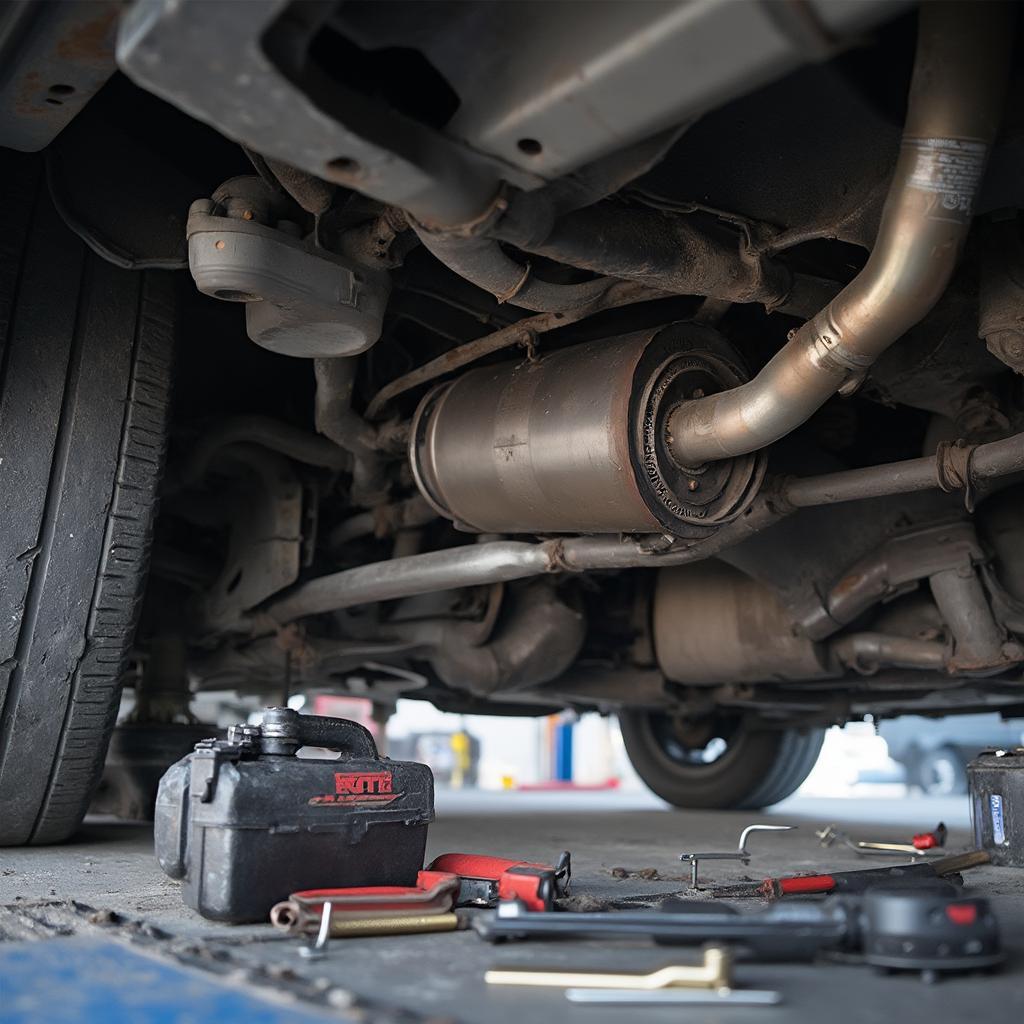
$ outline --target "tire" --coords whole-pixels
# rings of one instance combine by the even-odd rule
[[[51,843],[66,839],[79,825],[101,772],[144,589],[165,441],[173,329],[174,281],[169,273],[138,273],[115,268],[96,257],[65,227],[50,203],[38,158],[0,150],[0,402],[0,808],[0,845]]]
[[[967,794],[968,782],[964,760],[953,746],[942,746],[923,755],[917,770],[918,784],[924,793],[931,796],[950,796]]]
[[[627,755],[640,777],[654,793],[675,807],[701,809],[757,809],[777,803],[794,793],[813,768],[824,740],[824,729],[754,730],[739,719],[721,718],[698,740],[687,741],[672,716],[665,713],[633,709],[619,713],[620,726]],[[718,756],[703,763],[699,759],[713,749],[708,740],[724,748]]]

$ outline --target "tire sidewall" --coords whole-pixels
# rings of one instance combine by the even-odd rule
[[[754,730],[742,725],[738,735],[731,740],[725,754],[708,765],[683,766],[666,752],[654,732],[655,712],[631,709],[620,713],[619,720],[625,748],[633,767],[641,778],[654,793],[674,806],[701,809],[740,807],[764,784],[769,772],[776,763],[787,734],[785,730]]]

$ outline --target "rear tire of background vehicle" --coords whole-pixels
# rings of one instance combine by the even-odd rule
[[[968,781],[964,760],[953,746],[943,746],[923,754],[916,771],[919,786],[925,794],[932,796],[947,796],[962,795],[968,793]]]
[[[122,271],[97,258],[59,219],[49,199],[39,157],[0,151],[0,427],[0,845],[55,842],[67,838],[79,825],[101,772],[143,593],[165,443],[175,287],[171,274]]]
[[[701,723],[697,730],[668,713],[634,709],[620,712],[619,720],[626,751],[635,770],[654,793],[676,807],[711,809],[756,809],[776,804],[793,793],[813,769],[824,738],[824,729],[753,730],[742,718],[723,716],[711,723]]]

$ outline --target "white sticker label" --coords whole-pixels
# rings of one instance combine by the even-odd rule
[[[973,201],[978,189],[984,167],[987,148],[984,143],[950,138],[908,139],[905,144],[916,150],[916,161],[909,182],[912,187],[938,195],[940,209],[935,212],[940,217],[944,214],[955,220],[967,219],[971,217]]]
[[[1006,841],[1003,808],[1003,803],[1001,795],[991,794],[989,798],[994,842],[997,845],[1003,845]]]

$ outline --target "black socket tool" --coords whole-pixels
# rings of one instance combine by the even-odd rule
[[[738,958],[761,961],[807,961],[821,954],[859,954],[861,961],[882,969],[921,971],[930,978],[938,972],[988,969],[1002,962],[998,925],[985,899],[966,895],[957,887],[940,880],[911,886],[881,886],[858,896],[835,896],[821,902],[792,899],[749,914],[718,903],[669,898],[654,912],[566,913],[534,913],[513,900],[473,922],[480,936],[491,942],[532,938],[647,937],[664,946],[725,942],[732,945]]]

